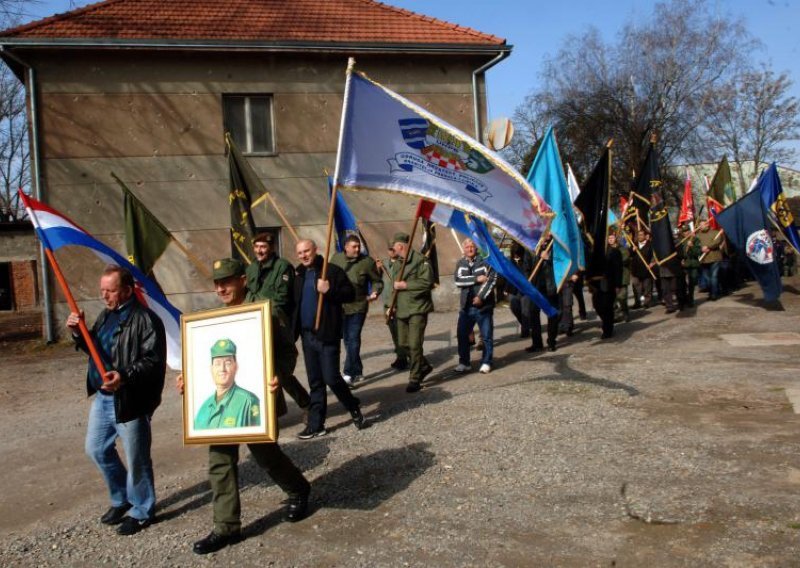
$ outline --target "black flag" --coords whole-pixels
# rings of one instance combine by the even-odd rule
[[[252,242],[255,235],[255,226],[250,209],[251,205],[251,187],[261,187],[261,183],[236,146],[231,136],[226,134],[230,175],[230,186],[229,201],[231,220],[231,235],[233,256],[242,260],[246,264],[250,264],[252,260]]]
[[[643,192],[647,192],[649,197],[649,226],[652,238],[652,248],[655,261],[660,265],[667,263],[676,257],[676,250],[671,226],[663,196],[662,183],[660,179],[658,155],[653,143],[651,144],[637,184],[637,189],[634,193],[634,198],[639,198]]]
[[[610,148],[606,147],[604,152],[587,181],[583,185],[579,194],[575,201],[575,205],[582,213],[585,232],[590,240],[586,249],[586,271],[589,278],[599,278],[605,274],[608,221],[609,192],[610,182]]]

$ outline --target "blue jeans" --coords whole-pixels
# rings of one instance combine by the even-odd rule
[[[355,377],[363,375],[363,364],[360,355],[362,329],[364,325],[366,316],[366,313],[345,314],[343,318],[343,339],[345,347],[345,351],[344,374],[351,377]]]
[[[346,409],[351,413],[359,408],[359,400],[353,396],[349,388],[342,378],[339,370],[340,350],[340,342],[322,342],[310,331],[303,331],[301,336],[304,358],[310,393],[310,398],[308,426],[312,431],[318,431],[324,427],[327,413],[327,385]]]
[[[109,491],[112,506],[118,507],[128,503],[132,506],[127,515],[140,520],[151,519],[154,515],[156,501],[151,456],[151,437],[150,416],[143,416],[125,423],[116,423],[114,407],[114,397],[97,393],[92,402],[89,415],[85,446],[85,451],[99,469],[104,478]],[[121,439],[128,464],[128,471],[124,466],[116,449],[116,438]]]
[[[481,364],[491,364],[493,353],[493,308],[485,309],[482,310],[473,306],[470,306],[459,311],[457,327],[457,337],[458,343],[459,363],[465,365],[470,365],[470,354],[469,335],[476,323],[477,323],[484,346],[481,362]]]
[[[714,263],[702,264],[701,267],[701,280],[704,282],[710,297],[715,298],[719,297],[720,293],[719,284],[719,276],[720,262],[712,262]]]

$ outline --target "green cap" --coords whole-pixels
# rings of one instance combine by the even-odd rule
[[[410,239],[409,235],[407,233],[399,232],[398,232],[393,235],[392,243],[395,243],[400,242],[408,244]]]
[[[236,345],[229,339],[218,339],[213,345],[210,351],[212,360],[217,357],[234,356],[236,355]]]
[[[240,260],[232,258],[217,259],[213,264],[213,280],[220,280],[235,276],[241,276],[246,272],[243,264]]]

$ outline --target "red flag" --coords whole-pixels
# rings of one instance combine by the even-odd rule
[[[718,213],[722,211],[724,208],[720,203],[712,198],[707,196],[707,200],[708,216],[709,227],[714,230],[721,230],[721,228],[717,221],[716,217]]]
[[[624,219],[625,215],[626,215],[628,203],[628,199],[624,196],[620,196],[619,198],[620,218]]]
[[[694,207],[692,190],[691,179],[689,175],[688,168],[685,183],[681,207],[678,219],[678,225],[681,225],[685,223],[692,223],[694,220]]]

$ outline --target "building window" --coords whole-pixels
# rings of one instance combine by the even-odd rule
[[[223,95],[223,118],[225,131],[230,132],[235,143],[244,154],[275,154],[275,148],[272,109],[272,95]]]

